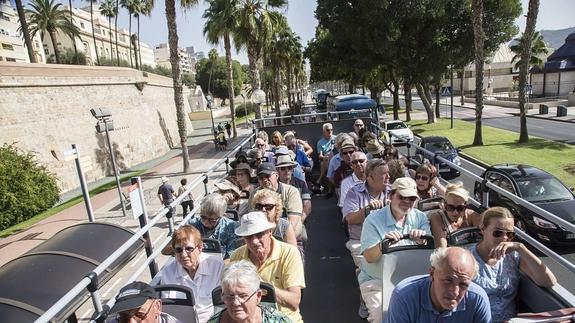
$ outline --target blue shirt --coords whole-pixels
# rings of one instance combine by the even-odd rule
[[[335,135],[331,135],[331,137],[327,139],[323,136],[317,143],[317,153],[322,155],[325,156],[334,149],[335,141]]]
[[[479,269],[478,274],[473,281],[483,288],[488,295],[492,311],[493,322],[504,322],[516,316],[516,298],[518,290],[520,275],[519,264],[520,266],[520,254],[516,251],[507,254],[497,262],[495,266],[491,266],[485,263],[477,251],[477,245],[473,245],[470,249],[478,264]]]
[[[414,229],[424,230],[427,235],[431,235],[430,226],[427,216],[422,212],[414,208],[410,209],[402,226],[398,225],[391,212],[389,205],[381,209],[371,212],[368,217],[364,220],[360,241],[361,244],[360,249],[361,254],[366,250],[378,244],[383,240],[386,233],[393,231],[398,231],[403,234],[407,234]],[[375,279],[382,279],[382,274],[383,270],[382,265],[383,257],[381,257],[377,263],[369,263],[364,259],[361,260],[361,270],[358,279],[360,284],[367,281]],[[404,239],[395,244],[397,246],[414,244],[413,240]]]
[[[297,145],[295,151],[295,160],[297,163],[303,167],[310,167],[310,165],[311,165],[308,157],[303,149],[300,145]]]
[[[215,228],[211,229],[207,229],[203,224],[199,216],[194,216],[189,222],[189,224],[197,228],[200,232],[202,238],[206,238],[215,239],[219,241],[221,245],[222,249],[222,254],[225,260],[229,257],[234,250],[234,242],[240,238],[236,236],[234,231],[238,224],[237,222],[224,216],[221,216],[219,221]]]
[[[398,323],[453,322],[471,322],[475,323],[486,322],[491,322],[491,311],[488,297],[481,287],[473,283],[469,286],[466,294],[459,303],[456,308],[450,311],[439,312],[433,307],[430,294],[431,280],[429,275],[421,275],[407,278],[403,280],[395,287],[390,300],[388,311],[383,320],[383,323]]]
[[[333,179],[335,172],[339,167],[340,166],[342,161],[341,156],[339,153],[336,153],[330,160],[330,161],[326,175],[328,178]]]

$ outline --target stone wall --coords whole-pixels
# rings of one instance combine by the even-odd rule
[[[60,190],[64,192],[79,186],[74,161],[64,161],[63,151],[76,144],[82,156],[89,156],[92,170],[85,172],[88,182],[113,174],[104,133],[99,135],[94,128],[97,122],[90,112],[91,108],[107,108],[111,111],[115,129],[110,135],[118,166],[122,170],[165,154],[169,149],[179,145],[175,106],[173,96],[172,79],[127,68],[59,65],[0,63],[0,144],[13,143],[24,151],[35,152],[39,161],[58,176]],[[184,107],[186,117],[191,110],[187,98],[189,93],[184,89]],[[190,121],[186,118],[188,133],[193,130]]]

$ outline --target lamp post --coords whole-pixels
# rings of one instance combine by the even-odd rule
[[[256,89],[252,94],[251,96],[251,100],[256,104],[257,104],[257,108],[258,114],[260,117],[260,119],[262,114],[261,111],[261,104],[264,103],[265,103],[266,97],[266,95],[264,91],[260,89]]]
[[[213,98],[210,91],[209,93],[208,91],[208,95],[206,96],[206,100],[208,105],[208,109],[210,110],[211,121],[212,127],[212,132],[214,136],[214,140],[216,140],[217,136],[215,129],[215,125],[214,121],[212,105],[213,103]]]
[[[104,108],[95,108],[90,110],[91,114],[98,120],[98,122],[95,128],[98,133],[102,133],[105,132],[110,155],[111,156],[112,166],[116,182],[116,185],[122,209],[123,216],[126,216],[126,208],[121,190],[120,181],[117,170],[115,156],[112,147],[110,139],[109,132],[114,130],[113,121],[111,118],[111,113],[108,109]]]
[[[450,101],[451,119],[451,129],[453,129],[453,112],[454,102],[453,91],[454,93],[453,86],[453,65],[451,65],[450,68],[450,86],[451,90],[450,97]]]
[[[244,113],[246,129],[248,129],[248,115],[246,101],[246,97],[244,93],[242,93],[240,94],[243,99],[244,109],[245,112]]]

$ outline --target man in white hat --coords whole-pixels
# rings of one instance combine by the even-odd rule
[[[308,186],[306,182],[300,179],[293,176],[294,169],[298,164],[292,159],[291,155],[278,155],[276,159],[276,169],[278,173],[278,178],[281,183],[288,184],[297,188],[300,194],[302,200],[303,206],[302,220],[306,220],[307,216],[311,214],[312,208],[311,199],[311,195]]]
[[[305,288],[305,281],[303,265],[298,249],[291,245],[284,243],[273,238],[272,234],[275,224],[269,222],[263,212],[256,211],[248,213],[241,217],[239,226],[234,230],[237,236],[243,237],[245,245],[239,248],[232,254],[230,261],[248,260],[254,264],[262,280],[274,286],[279,309],[295,323],[303,322],[299,309],[301,298],[301,289]]]
[[[173,202],[176,196],[175,191],[172,185],[170,184],[169,183],[169,179],[165,176],[164,175],[161,179],[162,183],[158,190],[157,194],[159,199],[162,204],[163,205],[167,207],[168,206]],[[167,216],[171,216],[173,211],[169,210],[171,211],[167,214]]]
[[[422,235],[431,235],[429,220],[424,213],[413,207],[418,199],[417,187],[414,180],[406,177],[396,179],[392,186],[389,205],[370,214],[364,221],[360,241],[360,250],[364,257],[361,263],[361,271],[358,277],[361,293],[369,312],[368,322],[382,322],[382,276],[382,255],[380,247],[381,241],[385,239],[396,241],[396,245],[403,245],[423,242]],[[403,234],[409,234],[410,240],[402,240]]]

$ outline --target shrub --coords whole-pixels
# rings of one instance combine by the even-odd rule
[[[53,206],[58,200],[58,196],[59,192],[56,183],[56,178],[43,166],[38,163],[32,153],[26,153],[18,149],[13,145],[4,144],[0,149],[0,231],[31,218]]]
[[[60,52],[60,64],[79,65],[86,65],[87,61],[86,58],[85,53],[79,50],[78,51],[77,56],[72,48],[66,48]],[[51,54],[46,60],[48,64],[56,64],[55,54]]]
[[[243,103],[235,107],[235,116],[238,118],[242,117],[246,115],[246,106],[247,108],[247,112],[248,116],[250,113],[256,112],[257,106],[257,105],[250,102],[249,102],[244,105]]]
[[[111,59],[108,57],[99,57],[100,64],[98,65],[101,66],[118,66],[118,61],[116,57],[114,57]],[[122,67],[130,67],[130,62],[124,59],[120,59],[119,62],[120,62],[119,66]]]

